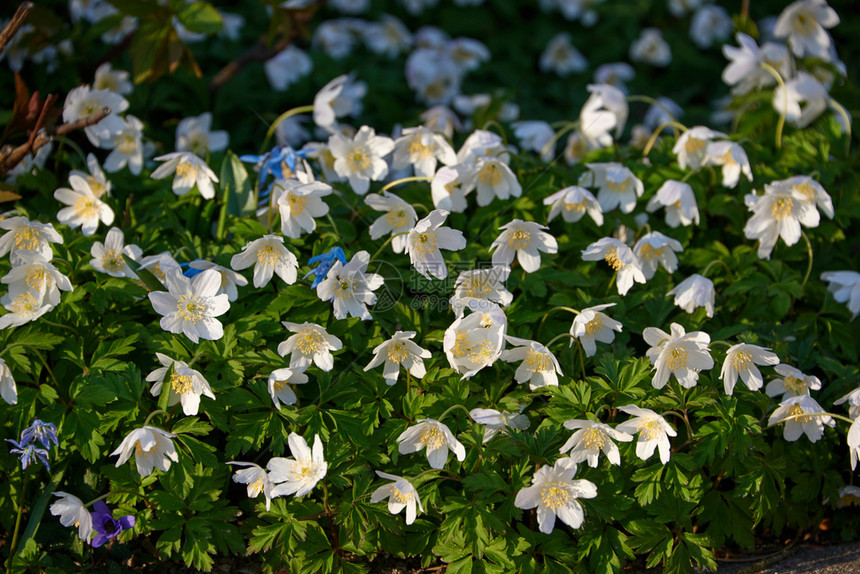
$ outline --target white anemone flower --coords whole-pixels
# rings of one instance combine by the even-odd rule
[[[304,233],[312,233],[316,228],[316,218],[322,217],[329,213],[329,206],[321,199],[333,192],[331,185],[317,181],[304,182],[297,179],[285,179],[275,181],[274,187],[280,191],[278,196],[277,203],[281,219],[281,234],[291,238],[298,238]]]
[[[666,294],[668,296],[675,295],[674,304],[691,314],[699,307],[704,307],[709,318],[713,318],[715,303],[715,289],[712,281],[698,274],[693,274],[678,284]]]
[[[834,300],[840,303],[847,303],[849,311],[852,313],[852,321],[860,312],[860,273],[853,271],[844,270],[846,271],[829,271],[821,274],[821,280],[829,283],[828,290],[833,294]]]
[[[549,534],[553,531],[556,518],[573,528],[580,528],[584,519],[584,511],[577,499],[584,498],[593,498],[597,496],[597,489],[594,483],[583,479],[573,480],[577,466],[570,457],[559,459],[553,466],[543,465],[532,478],[532,486],[524,488],[517,493],[514,504],[517,508],[526,509],[537,508],[537,517],[539,529],[543,534]]]
[[[447,267],[440,251],[442,249],[457,251],[466,247],[466,241],[461,231],[442,225],[450,212],[442,210],[434,210],[426,217],[417,222],[414,228],[408,233],[406,250],[416,271],[428,279],[432,276],[441,279],[447,278],[448,272]]]
[[[108,90],[120,95],[129,95],[133,90],[133,85],[130,79],[130,75],[128,71],[120,70],[113,70],[110,62],[105,62],[98,67],[95,73],[93,84],[93,90]]]
[[[44,224],[37,221],[31,221],[27,218],[22,216],[0,219],[0,228],[8,231],[0,239],[0,257],[10,253],[10,260],[13,266],[19,263],[18,252],[22,250],[34,250],[39,252],[45,260],[52,260],[53,253],[50,243],[63,244],[63,237],[56,231],[51,223]]]
[[[653,231],[642,236],[635,245],[633,250],[639,262],[646,280],[652,279],[658,267],[661,266],[670,274],[677,270],[678,262],[675,252],[683,252],[683,247],[680,242],[657,231]]]
[[[820,215],[814,204],[810,204],[802,192],[788,186],[766,186],[764,195],[749,194],[744,198],[749,209],[753,214],[744,227],[744,234],[749,240],[759,239],[758,256],[768,260],[780,236],[788,247],[795,244],[801,239],[801,227],[818,227],[820,220]]]
[[[352,139],[338,133],[332,134],[329,139],[329,148],[335,160],[334,169],[338,176],[347,178],[351,187],[357,194],[362,195],[367,193],[370,181],[381,181],[388,173],[388,165],[383,158],[392,152],[394,148],[394,142],[391,138],[376,135],[375,130],[367,126],[362,126]]]
[[[515,256],[525,272],[529,273],[539,270],[541,263],[540,252],[555,254],[558,250],[557,240],[550,234],[544,231],[549,228],[534,222],[527,222],[519,219],[515,219],[500,227],[503,231],[490,247],[490,251],[494,251],[492,259],[493,265],[510,266]]]
[[[85,133],[91,144],[98,146],[101,140],[123,129],[124,123],[122,119],[118,114],[125,112],[129,106],[129,102],[121,95],[106,89],[92,89],[87,84],[73,89],[67,94],[63,108],[63,123],[69,123],[86,118],[106,108],[110,110],[110,114],[95,124],[84,129]]]
[[[242,275],[228,268],[222,266],[210,261],[200,260],[194,260],[189,263],[190,268],[203,271],[209,269],[215,269],[221,276],[221,285],[217,294],[226,293],[228,296],[228,300],[232,302],[238,298],[238,286],[245,286],[248,282]]]
[[[849,447],[849,452],[852,471],[856,468],[858,459],[860,456],[860,417],[854,419],[854,421],[849,429],[847,436],[847,443]],[[859,493],[855,493],[856,496]]]
[[[677,323],[671,323],[671,335],[655,327],[647,327],[643,332],[643,338],[651,346],[646,353],[656,372],[652,380],[652,385],[657,389],[663,388],[669,379],[673,374],[681,386],[685,388],[691,388],[697,384],[699,371],[713,369],[714,363],[708,349],[710,337],[707,333],[700,331],[688,333]]]
[[[542,160],[547,163],[552,162],[555,155],[555,132],[548,122],[531,120],[515,122],[512,126],[516,137],[519,141],[522,149],[531,151],[539,154]]]
[[[390,386],[394,385],[398,379],[401,366],[413,376],[420,379],[427,373],[422,359],[429,359],[432,355],[429,351],[418,346],[415,342],[411,341],[416,335],[416,331],[396,331],[393,336],[373,349],[374,357],[364,369],[365,372],[377,367],[384,362],[383,377],[386,384]]]
[[[513,294],[506,289],[504,284],[510,273],[510,268],[506,266],[493,266],[488,268],[465,271],[459,274],[454,287],[454,293],[450,299],[451,305],[457,317],[461,317],[467,301],[473,299],[483,299],[505,307],[513,301]]]
[[[381,275],[373,273],[367,273],[367,266],[371,258],[367,251],[358,251],[346,265],[342,264],[340,260],[335,261],[325,278],[317,286],[317,296],[324,301],[332,301],[335,319],[343,319],[349,316],[356,317],[366,320],[372,319],[366,305],[373,305],[378,297],[372,292],[382,286],[384,280]]]
[[[506,162],[511,158],[503,139],[496,133],[485,130],[474,130],[466,139],[457,153],[458,164],[463,165],[474,164],[479,158],[486,157],[497,157]]]
[[[782,393],[782,401],[797,396],[809,395],[811,390],[820,390],[822,384],[819,378],[815,376],[805,374],[795,367],[783,363],[775,366],[775,370],[781,378],[774,379],[766,386],[765,391],[768,396],[774,397]]]
[[[672,57],[670,46],[663,38],[661,31],[655,28],[646,28],[641,31],[640,37],[635,40],[631,45],[629,51],[629,56],[632,62],[642,62],[659,67],[666,67],[671,63]]]
[[[435,133],[423,126],[408,128],[404,128],[401,136],[394,143],[394,151],[392,161],[392,168],[398,170],[413,166],[415,175],[421,177],[432,177],[436,170],[437,162],[449,166],[457,163],[456,154],[451,146],[442,135]]]
[[[191,368],[183,361],[177,361],[161,353],[156,353],[156,357],[162,366],[149,374],[145,379],[153,384],[150,391],[153,396],[159,396],[163,392],[166,381],[169,396],[167,405],[172,406],[181,402],[183,413],[187,416],[198,415],[200,399],[202,394],[214,400],[215,396],[208,382],[199,371]],[[169,380],[165,380],[168,371],[172,371]]]
[[[464,212],[467,207],[467,201],[465,196],[473,190],[471,186],[472,172],[472,167],[459,166],[447,167],[439,168],[433,177],[431,184],[431,195],[435,208],[458,213]]]
[[[768,42],[759,47],[753,38],[740,32],[735,35],[740,48],[723,44],[722,50],[725,57],[730,61],[722,73],[722,79],[727,85],[732,86],[732,94],[741,95],[773,85],[776,81],[772,74],[761,66],[763,62],[776,69],[781,78],[786,78],[791,75],[792,59],[788,49],[784,45]]]
[[[482,443],[486,443],[499,433],[505,433],[507,428],[512,428],[518,430],[525,430],[530,426],[530,422],[527,416],[522,413],[523,407],[521,407],[519,412],[515,413],[490,409],[476,408],[469,411],[470,417],[477,423],[485,427]]]
[[[580,73],[586,71],[588,67],[588,62],[578,49],[572,44],[570,34],[561,32],[551,38],[539,59],[539,69],[544,72],[552,72],[561,77],[566,77],[573,73]]]
[[[625,442],[631,442],[633,439],[632,435],[613,428],[603,423],[581,419],[572,419],[564,422],[564,427],[571,430],[578,429],[561,447],[560,452],[564,453],[570,450],[570,457],[574,462],[579,463],[587,460],[590,467],[597,467],[599,455],[602,451],[612,465],[620,465],[620,451],[614,441]]]
[[[143,147],[142,138],[143,124],[136,116],[129,115],[119,121],[123,122],[123,126],[102,140],[101,147],[112,149],[104,163],[104,169],[110,173],[117,172],[127,165],[130,172],[135,175],[139,174],[143,166]]]
[[[9,312],[0,318],[0,330],[12,327],[17,327],[37,319],[46,313],[52,310],[54,306],[44,301],[42,293],[23,286],[19,283],[0,298],[0,304]]]
[[[279,409],[281,404],[288,405],[292,405],[296,403],[297,397],[295,393],[289,385],[292,384],[306,384],[309,380],[307,375],[297,369],[285,368],[281,368],[274,371],[269,375],[267,386],[275,407]]]
[[[0,397],[8,404],[12,405],[17,404],[17,388],[10,369],[4,360],[0,358]]]
[[[587,164],[593,175],[593,185],[598,188],[597,200],[603,212],[606,213],[616,208],[620,209],[622,213],[631,213],[635,208],[638,198],[644,194],[644,184],[629,168],[617,163],[608,163],[606,164]]]
[[[485,206],[490,204],[495,197],[505,201],[512,197],[520,197],[522,193],[522,187],[515,175],[508,165],[498,157],[487,157],[477,159],[472,170],[467,189],[475,188],[478,206]]]
[[[370,233],[371,239],[375,240],[389,233],[394,236],[391,242],[392,248],[395,253],[402,253],[406,249],[407,241],[407,234],[415,225],[418,218],[414,208],[404,200],[387,191],[383,191],[379,194],[370,194],[365,197],[364,202],[371,208],[384,214],[375,220],[370,227]]]
[[[254,287],[259,288],[269,283],[275,273],[287,284],[294,284],[297,279],[298,260],[284,245],[283,237],[272,235],[266,235],[261,238],[252,241],[246,244],[241,253],[236,254],[232,257],[230,265],[235,270],[241,270],[254,265],[253,282]]]
[[[399,444],[398,449],[399,454],[410,454],[426,448],[426,457],[432,469],[443,469],[447,461],[449,450],[454,453],[458,461],[463,461],[466,455],[464,445],[458,441],[447,426],[434,419],[420,419],[417,424],[407,429],[396,439]]]
[[[137,279],[137,275],[128,265],[123,257],[125,255],[136,261],[142,256],[142,250],[136,245],[132,244],[124,245],[124,235],[120,229],[113,226],[106,235],[104,244],[98,241],[94,242],[91,248],[92,259],[89,264],[97,271],[116,277],[126,277]]]
[[[604,220],[602,207],[598,201],[591,192],[581,186],[571,186],[560,190],[545,198],[542,204],[551,206],[547,219],[548,223],[560,214],[566,222],[571,223],[579,221],[587,213],[598,226],[602,225]]]
[[[639,261],[633,251],[623,242],[615,238],[605,237],[589,245],[581,254],[584,261],[594,261],[605,260],[613,270],[617,272],[616,284],[619,295],[625,295],[635,282],[644,284],[646,280]]]
[[[614,341],[616,331],[622,332],[622,324],[608,316],[602,311],[615,305],[615,303],[609,303],[583,309],[574,319],[569,333],[580,341],[586,356],[590,357],[596,354],[596,341],[609,344]],[[569,344],[573,346],[573,338]]]
[[[558,386],[558,376],[563,374],[557,359],[546,346],[538,342],[505,335],[506,341],[516,347],[503,351],[500,357],[504,362],[521,362],[515,373],[515,380],[520,384],[528,381],[531,391],[546,386]]]
[[[91,513],[80,499],[71,494],[60,491],[54,491],[54,495],[61,498],[55,501],[50,507],[50,511],[52,515],[60,517],[61,524],[66,527],[73,526],[77,527],[79,537],[83,542],[88,542],[92,535],[93,530]]]
[[[616,429],[630,434],[639,433],[636,449],[636,456],[642,460],[646,460],[651,457],[657,448],[661,462],[665,465],[670,460],[670,447],[669,436],[676,437],[677,433],[669,424],[664,417],[649,409],[641,408],[631,404],[618,408],[623,412],[635,417],[618,425]]]
[[[494,303],[480,299],[467,299],[463,301],[464,307],[470,309],[470,314],[458,317],[444,333],[443,347],[451,367],[461,374],[463,378],[469,378],[485,367],[491,365],[500,357],[507,328],[507,319],[501,308]]]
[[[609,114],[614,118],[614,134],[617,139],[623,131],[628,117],[629,107],[624,92],[615,86],[608,84],[589,84],[586,89],[590,92],[589,98],[583,106],[581,115],[586,117]],[[594,128],[584,125],[581,129],[592,129]]]
[[[288,438],[288,443],[293,459],[278,457],[273,458],[268,462],[269,478],[276,485],[271,492],[272,497],[292,494],[297,497],[301,497],[309,493],[317,483],[326,476],[328,465],[324,459],[323,448],[319,435],[315,435],[313,449],[309,448],[306,440],[295,432],[291,432]]]
[[[766,185],[766,189],[781,189],[786,188],[799,193],[808,204],[817,206],[818,210],[832,220],[835,213],[832,198],[819,182],[809,176],[794,176],[787,179],[774,181]]]
[[[310,73],[313,67],[312,59],[303,51],[294,45],[290,45],[264,63],[264,70],[269,83],[275,91],[285,91],[291,85]]]
[[[213,183],[219,181],[216,175],[208,166],[205,161],[190,151],[179,151],[159,156],[154,159],[165,162],[153,171],[151,175],[152,179],[161,179],[167,177],[171,174],[175,174],[172,185],[173,193],[178,196],[184,195],[196,186],[202,196],[206,199],[211,199],[215,197],[215,191]]]
[[[665,220],[668,227],[676,228],[680,225],[689,226],[694,223],[698,225],[700,221],[699,212],[695,195],[691,186],[687,183],[674,180],[667,180],[660,187],[654,197],[650,199],[645,210],[650,213],[656,211],[661,208],[665,208]]]
[[[110,456],[120,455],[115,467],[121,466],[134,454],[137,470],[141,476],[149,476],[155,468],[165,472],[170,468],[171,462],[178,462],[178,456],[176,448],[171,439],[177,436],[160,428],[149,426],[144,426],[130,432],[123,440],[120,445]]]
[[[410,525],[415,521],[417,513],[416,508],[424,512],[417,491],[409,481],[402,477],[385,473],[377,470],[376,474],[381,478],[393,481],[393,483],[384,485],[376,489],[371,495],[370,503],[377,503],[387,498],[388,500],[388,509],[390,513],[395,515],[400,513],[405,507],[406,515],[405,524]]]
[[[739,377],[751,391],[758,391],[763,385],[763,377],[757,365],[762,366],[766,365],[773,366],[779,364],[779,359],[777,355],[766,348],[746,343],[739,343],[729,348],[722,366],[720,377],[723,381],[726,394],[731,395]]]
[[[176,127],[175,149],[179,152],[191,152],[199,156],[205,156],[207,152],[219,152],[227,148],[229,144],[229,134],[223,130],[211,131],[212,114],[208,111],[198,116],[183,118]]]
[[[832,39],[824,28],[832,28],[841,22],[837,13],[825,0],[797,0],[786,7],[779,16],[774,27],[773,33],[776,38],[787,38],[787,42],[795,56],[801,58],[810,56],[827,61],[831,61],[831,51]]]
[[[723,187],[730,188],[735,188],[739,181],[740,175],[743,174],[749,182],[753,180],[750,164],[746,153],[739,143],[727,141],[717,141],[707,143],[705,158],[702,165],[710,165],[721,166],[722,180]]]
[[[331,351],[342,349],[342,343],[338,338],[330,334],[321,326],[307,322],[300,324],[283,321],[282,323],[288,330],[294,334],[278,345],[277,352],[283,357],[290,353],[290,368],[302,371],[313,363],[323,371],[330,371],[334,365],[334,359]]]
[[[206,270],[190,279],[180,274],[168,274],[165,281],[168,292],[160,291],[150,292],[148,296],[155,311],[163,316],[160,322],[161,329],[173,333],[183,333],[196,344],[200,338],[208,340],[219,340],[223,335],[223,327],[216,318],[229,310],[230,304],[226,294],[217,294],[221,284],[221,275],[213,270]]]
[[[329,131],[335,131],[337,117],[351,116],[360,112],[361,106],[361,100],[367,92],[367,85],[363,82],[355,80],[352,76],[346,74],[334,78],[315,95],[313,107],[313,118],[315,123],[322,128]]]
[[[159,254],[144,257],[140,259],[140,269],[145,269],[154,275],[160,281],[162,285],[165,285],[166,275],[174,273],[182,274],[181,266],[167,250]]]
[[[37,251],[29,250],[22,250],[18,252],[19,263],[13,267],[0,281],[9,285],[9,292],[20,293],[24,291],[32,291],[37,298],[55,307],[60,301],[60,291],[71,291],[73,288],[68,277],[63,274]]]
[[[783,433],[784,439],[791,442],[798,440],[802,434],[806,434],[812,443],[817,442],[823,435],[825,425],[835,427],[835,421],[810,395],[799,395],[784,399],[768,420],[768,426],[772,426],[784,421],[785,425]]]
[[[54,193],[55,199],[68,206],[60,210],[57,215],[57,221],[67,224],[71,228],[81,227],[81,231],[84,236],[89,236],[96,232],[99,221],[106,225],[112,225],[114,218],[114,214],[111,208],[94,194],[86,180],[78,175],[70,175],[69,180],[71,188],[58,188]]]
[[[274,484],[269,479],[269,475],[266,470],[253,463],[236,461],[230,461],[225,464],[246,467],[235,472],[232,478],[233,482],[239,483],[247,485],[247,494],[249,498],[257,498],[261,492],[265,496],[266,511],[270,510],[271,500],[273,496],[272,491]]]
[[[701,167],[704,163],[708,143],[717,138],[727,138],[726,134],[712,130],[704,126],[694,126],[683,133],[672,148],[672,152],[676,155],[679,166],[683,169],[688,169],[695,170]]]
[[[776,111],[785,116],[787,120],[799,128],[807,127],[827,109],[830,97],[827,88],[813,75],[800,71],[795,77],[785,82],[785,86],[778,86],[774,91],[772,103]]]

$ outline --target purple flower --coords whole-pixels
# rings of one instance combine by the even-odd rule
[[[50,470],[48,458],[48,451],[44,449],[38,448],[33,444],[27,444],[23,439],[20,443],[10,439],[5,440],[18,448],[10,449],[10,453],[20,454],[20,459],[22,466],[22,470],[25,470],[28,466],[34,462],[36,457]]]
[[[116,520],[113,518],[110,510],[104,501],[101,500],[94,503],[94,509],[91,513],[93,530],[97,533],[91,543],[92,547],[96,548],[101,546],[106,542],[117,535],[124,530],[131,529],[135,523],[135,517],[130,515],[124,516]]]

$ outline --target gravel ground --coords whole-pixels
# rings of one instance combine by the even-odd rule
[[[730,562],[719,561],[718,574],[860,574],[860,543],[825,546],[799,546],[785,553],[774,555],[767,555],[756,561]]]

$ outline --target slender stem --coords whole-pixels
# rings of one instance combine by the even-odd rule
[[[692,170],[686,173],[682,179],[681,178],[681,183],[685,183],[693,176],[699,172],[701,168],[697,168],[699,169]]]
[[[279,124],[283,121],[294,115],[304,113],[313,112],[315,106],[311,105],[305,105],[307,106],[302,106],[291,109],[277,117],[275,121],[270,125],[265,136],[261,150],[264,151],[268,149],[268,144],[275,132]]]
[[[786,114],[788,107],[788,92],[784,82],[779,72],[775,68],[764,62],[760,62],[759,66],[771,74],[776,80],[784,95],[784,108],[780,115],[777,125],[775,137],[775,144],[777,149],[781,149],[782,134],[786,119]]]
[[[562,136],[578,127],[579,123],[578,121],[573,121],[575,122],[570,122],[564,125],[564,127],[556,132],[553,136],[544,146],[541,150],[541,156],[549,152],[550,149],[560,140]]]
[[[762,430],[766,430],[777,426],[782,423],[790,420],[801,419],[805,417],[821,416],[822,417],[827,416],[852,424],[856,421],[844,416],[826,412],[814,413],[808,413],[804,412],[799,414],[787,416],[767,426]]]
[[[12,343],[4,349],[4,351],[16,346],[20,346],[30,350],[38,357],[45,368],[58,389],[62,388],[58,380],[54,374],[52,370],[45,359],[37,348],[29,344],[25,343]]]
[[[142,426],[146,426],[153,417],[158,414],[168,414],[166,411],[159,409],[150,413],[146,418]]]
[[[425,176],[411,176],[403,178],[390,182],[383,187],[381,191],[386,191],[398,185],[405,183],[422,181],[432,181],[433,177]]]
[[[830,98],[828,101],[829,105],[839,113],[843,120],[845,128],[845,132],[847,136],[845,152],[847,157],[850,151],[850,144],[852,132],[851,129],[851,119],[846,109],[834,99]]]
[[[643,151],[643,157],[647,156],[654,145],[661,132],[667,127],[674,127],[684,132],[688,131],[686,127],[678,122],[674,121],[668,121],[656,128],[649,139]]]
[[[68,330],[74,333],[79,337],[81,336],[79,331],[73,327],[69,325],[65,325],[46,320],[43,317],[38,319],[40,322],[57,328],[64,329]]]
[[[715,265],[722,265],[725,269],[730,279],[733,273],[727,264],[721,260],[716,259],[708,263],[701,275],[706,278],[709,269]]]
[[[813,249],[810,240],[805,232],[801,230],[801,235],[805,241],[807,248],[808,260],[808,264],[807,269],[802,282],[801,289],[805,289],[805,287],[810,276],[812,270],[813,260]]]
[[[715,341],[711,341],[709,345],[709,346],[718,345],[724,345],[728,348],[732,348],[733,344],[729,342],[721,340],[717,340]]]
[[[13,560],[16,554],[18,540],[24,504],[24,498],[26,495],[26,488],[29,476],[25,469],[22,483],[21,492],[18,501],[18,505],[14,529],[11,544],[9,547],[9,555],[7,563],[6,573],[10,574],[12,568]]]
[[[579,351],[580,361],[583,378],[584,381],[587,380],[587,375],[585,367],[585,358],[584,349],[581,341],[578,338],[577,340]]]
[[[463,405],[459,404],[455,404],[447,409],[438,417],[437,421],[441,421],[448,414],[452,411],[458,409],[462,409],[467,415],[471,416],[468,410]]]
[[[569,333],[563,333],[556,336],[552,339],[545,345],[548,349],[551,345],[557,341],[562,339],[565,338],[575,339],[575,337]]]
[[[380,255],[384,248],[393,241],[394,238],[400,236],[408,234],[410,232],[403,232],[395,234],[390,236],[370,259],[368,263],[372,262],[376,257]]]
[[[543,326],[549,315],[556,311],[568,311],[577,315],[580,313],[578,310],[568,307],[564,306],[558,306],[553,308],[552,308],[544,314],[540,321],[539,326],[537,331],[537,335],[540,336]]]
[[[112,490],[106,494],[100,496],[91,500],[84,504],[85,507],[88,507],[99,501],[118,494],[132,494],[140,498],[146,499],[145,496],[136,491],[128,490]]]
[[[507,146],[507,135],[503,127],[495,120],[492,119],[484,123],[482,129],[489,130],[490,127],[495,127],[499,133],[503,140],[504,145]]]
[[[188,368],[189,367],[193,366],[196,361],[201,357],[208,354],[203,351],[198,351],[187,364]]]
[[[611,291],[611,290],[617,279],[618,273],[617,269],[613,275],[608,286],[606,292],[607,297]]]
[[[217,224],[216,233],[216,238],[220,241],[224,240],[225,226],[230,194],[230,186],[228,182],[224,188],[221,207]]]
[[[691,439],[694,435],[691,425],[687,416],[681,414],[674,411],[667,411],[662,414],[662,416],[670,415],[674,416],[680,419],[684,422],[688,432],[689,439]]]
[[[629,102],[640,102],[649,103],[662,109],[673,122],[675,122],[676,118],[669,108],[657,99],[648,96],[640,95],[632,95],[625,98]],[[675,138],[678,138],[680,134],[677,126],[672,125]]]

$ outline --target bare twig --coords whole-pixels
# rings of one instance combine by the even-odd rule
[[[2,31],[0,31],[0,52],[4,49],[8,43],[20,28],[31,10],[33,9],[33,3],[28,1],[21,3],[10,21]]]
[[[215,91],[231,79],[248,64],[255,61],[265,61],[273,57],[286,48],[291,43],[292,38],[288,37],[282,39],[272,47],[268,48],[263,40],[259,41],[239,57],[228,64],[217,73],[210,82],[209,87],[210,91]]]

